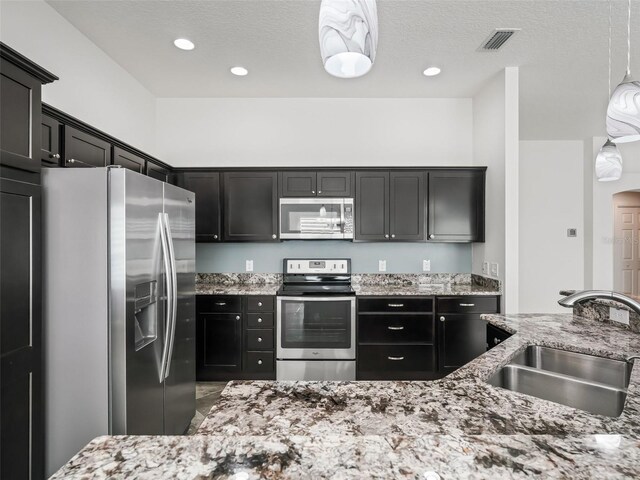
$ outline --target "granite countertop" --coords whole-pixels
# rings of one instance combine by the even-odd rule
[[[279,284],[238,284],[234,285],[224,284],[196,283],[196,295],[264,295],[275,296],[281,285]]]
[[[434,284],[412,285],[386,285],[382,286],[374,285],[361,285],[356,284],[352,285],[358,296],[453,296],[476,295],[501,295],[500,291],[487,287],[469,284]]]
[[[607,324],[568,314],[552,315],[485,315],[489,322],[516,334],[442,380],[427,382],[282,382],[264,381],[230,382],[194,437],[102,437],[95,440],[58,472],[55,478],[80,478],[93,477],[179,478],[228,477],[246,471],[244,478],[297,478],[320,477],[367,478],[417,478],[431,470],[446,478],[522,478],[539,473],[552,478],[640,478],[640,367],[632,370],[625,410],[619,418],[601,416],[488,385],[484,381],[528,345],[536,344],[618,359],[640,352],[640,335]]]

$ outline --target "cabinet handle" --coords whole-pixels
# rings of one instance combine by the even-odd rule
[[[218,235],[216,234],[214,234],[213,237],[214,239],[218,239]]]
[[[388,356],[388,359],[394,361],[400,361],[404,360],[404,358],[403,356],[399,357],[392,356]]]
[[[496,345],[500,343],[501,341],[500,339],[496,338],[494,338],[494,345]]]
[[[392,233],[391,238],[395,238],[395,234],[393,234]]]
[[[75,159],[71,158],[72,159],[66,160],[68,161],[66,162],[71,164],[75,163]]]
[[[218,306],[225,306],[226,304],[226,302],[216,302],[215,304]]]
[[[315,190],[311,190],[313,191],[310,193],[315,194],[316,193]]]
[[[236,320],[240,320],[240,316],[236,316],[235,320],[236,318]]]
[[[429,239],[435,239],[435,235],[434,234],[430,234],[429,237]]]
[[[257,365],[262,365],[263,362],[260,358],[257,363],[259,364]]]
[[[399,308],[404,307],[404,304],[402,303],[389,303],[388,306],[391,307]]]
[[[260,344],[263,340],[261,337],[258,337],[257,340]]]
[[[258,323],[262,323],[263,319],[261,318],[259,318],[257,319]]]
[[[402,330],[404,330],[404,326],[388,326],[388,329],[391,330],[397,331]]]
[[[320,190],[319,189],[318,194],[321,194],[323,192]]]
[[[386,238],[389,238],[389,235],[387,234],[386,233],[384,237]]]
[[[444,316],[441,316],[440,319],[441,322],[445,322],[445,320],[446,320]]]
[[[460,303],[459,305],[462,307],[473,307],[476,305],[472,303]]]
[[[258,304],[259,307],[262,307],[263,305],[263,303],[259,301]]]
[[[60,154],[49,154],[50,158],[55,159],[60,159]]]
[[[275,239],[277,238],[277,235],[276,234],[272,234],[272,238]]]

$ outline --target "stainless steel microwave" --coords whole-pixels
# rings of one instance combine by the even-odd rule
[[[353,239],[354,225],[354,205],[353,198],[280,198],[280,239]]]

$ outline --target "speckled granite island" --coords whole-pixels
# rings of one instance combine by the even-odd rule
[[[536,344],[618,359],[640,352],[640,335],[618,327],[570,314],[487,316],[489,322],[516,334],[507,340],[442,380],[427,382],[231,382],[194,437],[102,437],[94,440],[55,475],[54,479],[83,478],[428,478],[431,471],[443,478],[522,478],[533,475],[556,478],[640,478],[640,366],[632,370],[625,409],[620,417],[605,417],[487,385],[486,379],[528,345]]]

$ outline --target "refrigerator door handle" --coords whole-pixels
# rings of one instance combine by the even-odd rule
[[[171,327],[171,333],[169,339],[166,369],[164,378],[166,379],[169,376],[175,341],[175,335],[177,320],[177,302],[178,298],[177,285],[177,279],[176,262],[173,242],[173,238],[171,232],[168,213],[164,213],[164,218],[165,228],[171,267],[171,278],[172,288],[171,292],[172,298],[171,307],[171,319],[170,323]]]
[[[166,233],[164,213],[159,213],[159,217],[160,234],[165,274],[165,287],[166,311],[165,318],[166,324],[164,340],[164,348],[163,346],[159,383],[162,383],[166,377],[165,373],[167,368],[169,349],[169,341],[171,330],[171,321],[173,309],[173,286],[172,284],[173,278],[171,274],[171,262],[168,239]]]

